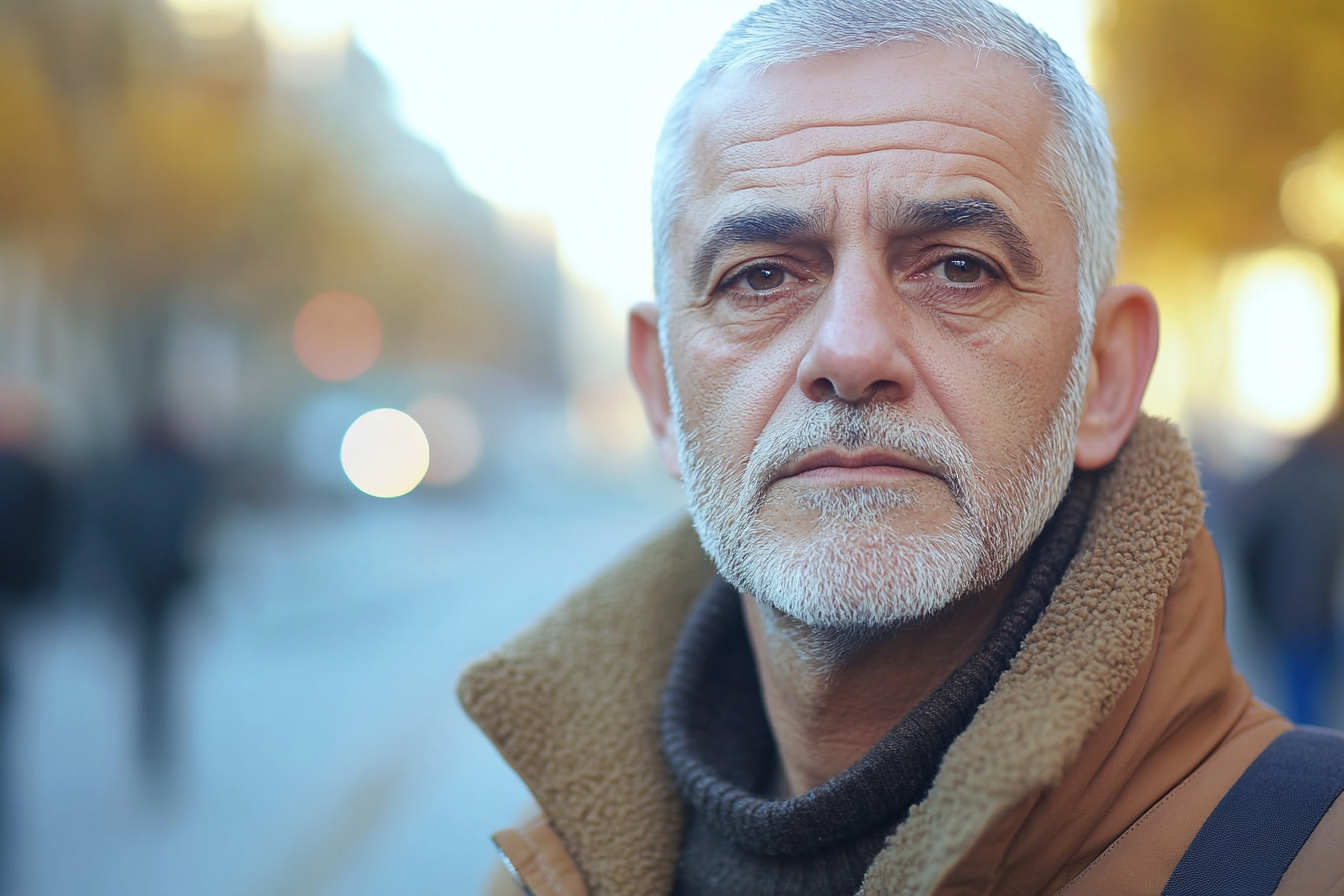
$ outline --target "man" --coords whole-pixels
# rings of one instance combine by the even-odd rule
[[[1329,685],[1335,661],[1334,637],[1337,596],[1344,583],[1344,461],[1344,415],[1338,413],[1301,441],[1286,460],[1234,496],[1236,537],[1251,604],[1273,650],[1285,683],[1284,710],[1298,723],[1315,724],[1324,716],[1331,695]]]
[[[1214,808],[1289,723],[1252,699],[1223,644],[1219,562],[1202,524],[1203,500],[1188,449],[1172,428],[1138,414],[1158,343],[1155,303],[1143,288],[1112,285],[1117,200],[1103,109],[1056,44],[985,0],[777,0],[731,29],[673,104],[659,149],[654,186],[658,303],[631,313],[629,361],[666,467],[685,481],[692,520],[650,543],[463,678],[462,701],[537,796],[541,818],[495,838],[517,882],[532,894],[675,894],[1158,893],[1209,880],[1209,848],[1192,845]],[[1329,843],[1344,830],[1344,810],[1325,812],[1341,790],[1309,785],[1319,809],[1287,852],[1257,828],[1264,851],[1221,849],[1214,824],[1212,863],[1253,893],[1256,874],[1303,892],[1325,892],[1344,872]]]

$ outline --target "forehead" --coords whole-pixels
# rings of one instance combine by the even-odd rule
[[[1023,63],[999,54],[927,42],[900,43],[849,53],[828,55],[772,67],[760,76],[736,70],[722,74],[703,92],[693,116],[692,181],[685,221],[693,231],[697,221],[726,207],[789,198],[828,212],[844,211],[839,207],[916,197],[930,199],[972,196],[993,200],[1016,218],[1031,219],[1062,212],[1043,175],[1044,140],[1052,121],[1052,106]]]

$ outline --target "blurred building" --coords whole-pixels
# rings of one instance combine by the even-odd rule
[[[290,341],[295,316],[311,297],[337,289],[363,298],[374,311],[381,334],[377,360],[359,382],[370,404],[408,402],[424,391],[457,391],[486,404],[519,393],[560,403],[564,385],[557,344],[563,287],[548,229],[510,221],[459,185],[442,154],[407,133],[395,120],[387,85],[375,65],[348,38],[323,47],[285,47],[267,43],[253,17],[228,16],[226,6],[197,15],[151,0],[0,0],[0,118],[7,126],[0,148],[0,378],[20,379],[44,393],[52,409],[52,451],[77,464],[124,446],[145,417],[168,415],[213,458],[263,467],[280,463],[297,407],[334,387],[299,364]]]

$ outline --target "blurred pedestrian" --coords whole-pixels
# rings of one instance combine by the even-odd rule
[[[53,579],[58,555],[58,508],[60,496],[57,478],[40,456],[41,415],[37,394],[19,383],[0,383],[0,893],[7,892],[9,795],[8,768],[9,727],[13,687],[10,655],[11,635],[15,613],[34,605]]]
[[[192,545],[194,532],[207,496],[209,476],[205,464],[163,420],[145,423],[131,452],[110,467],[97,490],[98,512],[105,540],[130,605],[135,645],[138,700],[138,756],[147,782],[159,786],[169,780],[173,765],[173,697],[172,692],[173,632],[181,597],[193,574]]]
[[[1327,717],[1328,685],[1336,660],[1336,594],[1341,581],[1340,553],[1344,543],[1344,416],[1339,415],[1300,443],[1287,460],[1248,487],[1238,501],[1241,535],[1240,546],[1253,609],[1264,625],[1283,674],[1287,703],[1284,709],[1299,724],[1318,724]]]
[[[6,620],[13,609],[31,604],[51,580],[55,570],[57,555],[57,524],[59,493],[56,477],[45,464],[22,447],[0,441],[0,599],[4,603]]]

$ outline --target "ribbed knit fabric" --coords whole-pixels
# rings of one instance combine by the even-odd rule
[[[712,581],[682,628],[663,700],[661,725],[664,754],[686,804],[686,820],[674,896],[853,896],[888,835],[927,793],[949,744],[963,731],[1011,661],[1071,562],[1087,521],[1095,487],[1095,476],[1080,472],[1031,551],[1027,571],[983,646],[905,717],[854,766],[814,790],[794,798],[775,800],[766,796],[778,759],[765,711],[737,590],[719,577]]]

